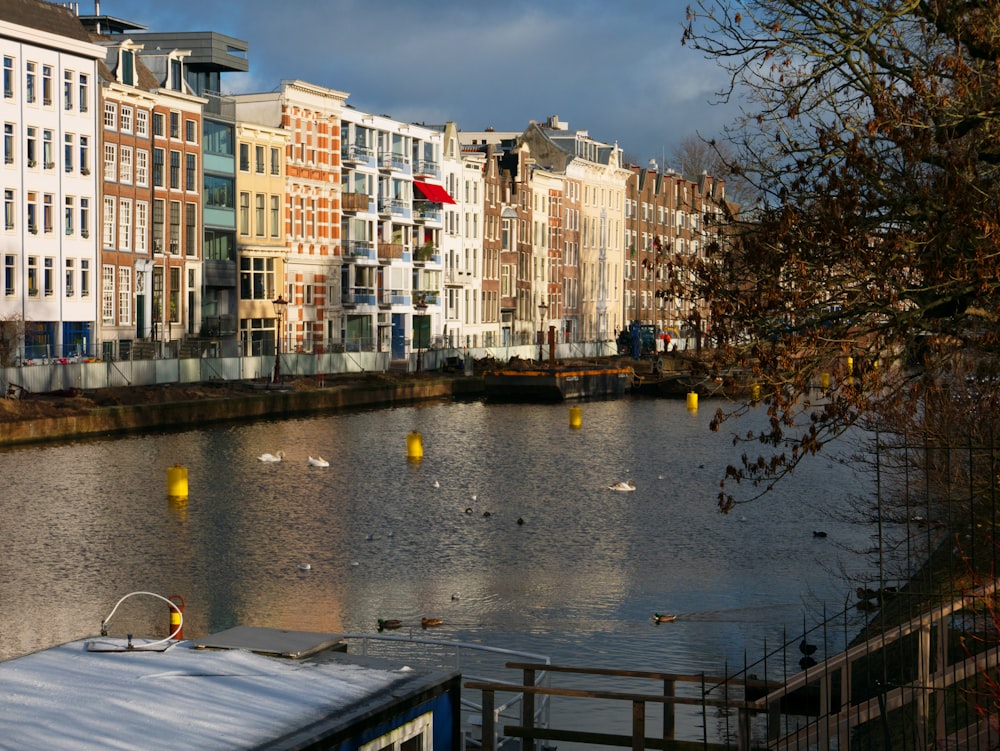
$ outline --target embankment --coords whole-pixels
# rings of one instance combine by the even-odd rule
[[[83,412],[56,416],[7,421],[0,425],[0,446],[47,442],[121,433],[177,429],[203,424],[263,419],[273,419],[369,407],[383,407],[428,400],[479,396],[482,392],[482,380],[478,378],[409,379],[392,383],[363,383],[305,390],[262,390],[215,399],[167,400],[156,403],[94,407]]]

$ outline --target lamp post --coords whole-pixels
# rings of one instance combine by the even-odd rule
[[[275,354],[275,360],[272,383],[279,384],[281,379],[280,363],[282,332],[282,324],[284,315],[288,306],[288,302],[280,294],[272,303],[278,321],[276,331]]]
[[[414,306],[418,313],[416,317],[415,327],[417,350],[416,372],[420,373],[422,369],[422,360],[423,321],[425,312],[427,308],[427,304],[424,298],[420,296],[415,303]]]
[[[545,319],[548,307],[544,300],[539,305],[540,318],[539,329],[539,337],[538,341],[539,345],[539,351],[538,358],[540,364],[543,360],[543,355],[542,351],[545,331]]]

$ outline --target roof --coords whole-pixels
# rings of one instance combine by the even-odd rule
[[[125,640],[106,637],[72,642],[0,663],[0,745],[6,748],[55,748],[66,751],[100,748],[174,751],[185,748],[233,751],[279,742],[282,748],[298,748],[297,736],[315,738],[357,723],[375,708],[399,703],[399,698],[457,679],[455,675],[386,665],[327,651],[299,661],[247,651],[257,645],[270,654],[312,653],[335,640],[335,635],[244,629],[232,636],[213,636],[218,643],[250,644],[241,649],[208,649],[195,642],[174,643],[164,651],[144,650],[138,640],[130,651]]]
[[[0,4],[0,20],[14,24],[73,39],[79,41],[90,42],[90,35],[70,8],[41,0],[3,0]]]

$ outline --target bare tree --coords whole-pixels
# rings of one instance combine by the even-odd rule
[[[721,363],[749,366],[760,383],[771,421],[764,430],[743,435],[746,441],[770,448],[731,467],[719,495],[720,508],[727,511],[736,501],[729,489],[734,481],[766,487],[851,426],[861,423],[913,434],[926,429],[927,409],[967,376],[979,377],[981,389],[995,388],[985,375],[999,372],[1000,258],[1000,79],[995,72],[1000,53],[1000,0],[960,3],[945,0],[845,0],[830,5],[801,0],[704,0],[689,8],[684,43],[714,58],[730,72],[731,87],[722,95],[742,97],[747,115],[728,135],[734,169],[760,193],[758,210],[741,216],[725,242],[714,242],[697,270],[699,294],[710,303],[714,334],[727,345],[718,352]],[[831,385],[818,405],[812,391],[829,376]],[[717,415],[715,426],[741,410]]]

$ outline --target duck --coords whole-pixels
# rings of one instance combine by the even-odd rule
[[[421,624],[422,628],[436,627],[443,625],[443,621],[438,618],[427,618],[425,617],[421,619]]]
[[[321,457],[308,456],[307,461],[310,466],[323,468],[330,467],[329,462]]]
[[[802,654],[808,656],[813,655],[817,650],[817,645],[809,643],[804,638],[799,645],[799,649]]]
[[[655,623],[666,623],[675,621],[677,617],[675,614],[666,614],[654,613],[652,618]]]
[[[813,537],[820,538],[826,538],[827,536],[827,532],[823,531],[814,530],[812,533]]]
[[[385,630],[393,630],[401,628],[403,624],[401,620],[397,619],[385,619],[379,618],[377,621],[377,629],[380,633]]]
[[[635,483],[631,480],[627,480],[625,481],[621,481],[609,486],[608,489],[615,491],[630,492],[636,490]]]
[[[285,455],[283,451],[278,451],[277,454],[265,453],[259,456],[258,459],[263,462],[270,462],[268,463],[281,462]]]

